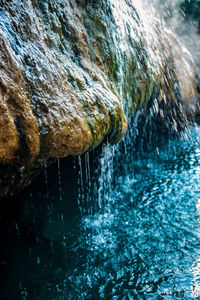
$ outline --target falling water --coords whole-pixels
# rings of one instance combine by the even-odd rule
[[[102,154],[100,160],[100,174],[98,180],[98,189],[97,194],[98,208],[101,210],[109,209],[109,205],[112,200],[113,200],[110,193],[112,187],[113,179],[112,177],[113,173],[114,166],[113,165],[113,160],[116,147],[112,147],[109,145],[104,145],[102,149]]]
[[[164,137],[158,136],[159,144],[155,147],[151,144],[155,139],[154,132],[150,131],[147,141],[143,136],[152,122],[153,116],[159,113],[158,99],[154,99],[154,103],[142,131],[137,127],[141,114],[140,110],[133,118],[129,119],[128,130],[120,145],[111,146],[104,143],[99,161],[98,182],[94,194],[90,195],[98,204],[92,218],[87,215],[82,220],[86,225],[86,230],[92,234],[87,237],[88,252],[91,244],[90,259],[97,259],[96,255],[100,255],[97,249],[104,251],[107,246],[110,250],[105,254],[109,262],[110,256],[118,253],[115,247],[121,247],[115,239],[119,238],[114,229],[116,225],[125,227],[118,230],[124,233],[120,236],[123,244],[123,234],[128,235],[127,239],[131,239],[130,249],[124,247],[122,256],[126,256],[128,261],[132,259],[132,268],[120,267],[120,261],[116,258],[110,262],[111,273],[105,271],[106,276],[110,276],[110,282],[117,281],[110,294],[106,294],[106,285],[100,287],[99,293],[103,299],[112,295],[125,295],[131,300],[140,295],[149,295],[150,299],[156,299],[160,297],[182,298],[187,299],[191,297],[196,298],[200,296],[200,279],[199,258],[193,259],[198,255],[200,227],[196,219],[195,204],[200,195],[198,185],[200,177],[198,164],[200,152],[199,148],[200,144],[198,137],[199,128],[193,129],[189,127],[178,136],[168,140]],[[120,47],[117,52],[120,65],[118,73],[121,101],[124,106],[123,56],[121,50],[123,46],[123,36],[115,35],[113,39],[116,47]],[[183,169],[170,173],[171,168],[166,168],[165,163],[178,159],[178,146],[180,151],[180,157],[189,155],[188,164],[192,167],[188,174]],[[98,277],[102,278],[96,269],[91,267],[87,260],[86,268],[88,284],[88,289]],[[156,264],[142,270],[142,261],[148,260],[145,251]],[[117,283],[124,280],[124,276],[130,276],[126,286],[121,291]],[[183,206],[189,207],[193,212],[194,222],[190,223],[187,209],[183,212]],[[187,243],[194,246],[194,252],[189,259],[187,255]],[[162,259],[156,251],[157,245],[162,253],[166,266],[162,265]],[[177,126],[176,119],[172,119],[173,132],[177,132]],[[194,156],[189,154],[186,149],[190,144],[194,151]],[[168,234],[164,232],[168,222],[172,222]],[[116,4],[115,8],[117,15],[121,9]],[[138,275],[134,267],[135,263],[140,270]],[[180,245],[173,244],[173,239],[177,239]],[[178,278],[171,281],[170,277],[174,277],[174,271]],[[173,257],[170,251],[177,255],[177,261]],[[142,246],[138,249],[133,245],[136,243]],[[84,280],[80,274],[80,281],[84,284]],[[118,217],[123,224],[117,224]],[[177,230],[182,238],[176,236]],[[141,140],[137,146],[139,134]],[[147,249],[150,242],[152,248]],[[141,224],[137,230],[139,223],[143,224],[143,229]],[[174,270],[170,270],[171,263]],[[91,179],[89,184],[94,184]],[[181,168],[178,164],[175,168]],[[168,219],[167,214],[172,215]],[[143,231],[147,230],[147,236]],[[96,247],[94,251],[93,247],[94,243]],[[188,270],[182,270],[187,266]],[[183,191],[179,192],[180,186]],[[192,164],[196,165],[194,170]],[[147,151],[151,151],[150,156]],[[151,202],[156,201],[156,205]],[[112,276],[112,272],[117,274]],[[187,203],[190,199],[191,203]],[[173,213],[175,218],[173,221]]]
[[[84,213],[85,209],[85,204],[86,200],[85,202],[84,189],[85,185],[84,184],[84,178],[82,162],[82,156],[80,155],[79,154],[78,159],[79,172],[78,185],[79,186],[78,201],[77,199],[79,206],[81,212]]]
[[[181,9],[181,5],[185,2],[181,0],[164,0],[166,1],[160,0],[152,0],[147,3],[153,7],[154,13],[156,15],[160,18],[161,15],[166,25],[167,26],[178,35],[179,39],[185,44],[192,55],[195,61],[199,73],[200,69],[200,54],[199,50],[200,46],[200,42],[198,30],[198,25],[197,20],[189,19],[191,20],[186,20],[184,11]],[[200,1],[184,1],[189,3],[191,2],[196,3]]]
[[[45,158],[44,163],[44,176],[46,188],[46,197],[48,200],[49,196],[49,192],[48,181],[47,166],[47,162]]]
[[[62,163],[62,173],[59,159],[55,169],[47,174],[47,161],[44,162],[45,197],[38,192],[34,185],[31,192],[34,196],[25,193],[18,205],[18,210],[14,215],[13,222],[8,221],[7,228],[2,236],[2,255],[1,264],[3,268],[1,299],[7,299],[8,292],[11,299],[60,299],[64,300],[81,299],[198,299],[200,295],[200,179],[200,127],[189,126],[179,135],[156,134],[157,129],[154,120],[161,110],[155,98],[148,117],[144,119],[142,109],[128,118],[127,132],[120,144],[112,146],[106,142],[92,153],[87,153],[77,157],[71,169],[64,159]],[[117,49],[117,59],[119,64],[118,77],[121,102],[125,104],[129,97],[124,90],[125,81],[123,71],[123,55],[121,51],[123,44],[123,36],[115,32],[113,38],[114,44]],[[123,13],[117,1],[112,1],[115,7],[115,14]],[[54,182],[55,171],[58,175],[58,182]],[[137,9],[142,14],[143,7]],[[172,123],[176,129],[176,119]],[[118,26],[123,26],[119,21]]]
[[[91,207],[89,204],[90,204],[90,200],[91,186],[92,181],[91,180],[90,162],[90,156],[88,151],[86,154],[85,152],[85,170],[86,186],[86,207],[88,211],[89,209],[90,213],[91,214],[92,214]]]
[[[58,179],[59,193],[59,198],[61,202],[62,200],[62,190],[61,175],[60,160],[60,159],[57,160],[58,168]]]

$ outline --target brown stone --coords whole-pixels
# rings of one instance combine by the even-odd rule
[[[126,131],[126,115],[133,114],[152,99],[153,90],[156,88],[158,92],[157,97],[160,102],[167,98],[176,101],[174,86],[176,82],[185,107],[190,99],[195,103],[197,97],[195,68],[189,54],[183,51],[179,44],[171,33],[165,31],[158,22],[146,24],[146,18],[140,7],[135,7],[131,1],[120,0],[121,9],[117,7],[116,1],[111,0],[103,1],[72,1],[12,0],[8,1],[0,0],[1,23],[0,36],[0,135],[1,195],[26,185],[34,175],[36,169],[40,168],[45,160],[80,154],[94,148],[104,140],[114,143],[118,142]],[[14,176],[13,185],[9,187],[9,179]],[[19,171],[22,172],[21,178],[17,175]]]

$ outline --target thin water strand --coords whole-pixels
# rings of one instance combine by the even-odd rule
[[[57,160],[58,172],[58,180],[59,194],[59,200],[62,201],[62,188],[61,175],[60,160],[60,159]]]
[[[47,161],[45,158],[44,163],[44,175],[46,190],[46,198],[49,199],[49,192],[48,181],[47,166]]]

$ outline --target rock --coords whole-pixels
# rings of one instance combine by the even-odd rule
[[[6,1],[0,0],[0,113],[0,120],[1,128],[0,133],[1,197],[20,189],[30,181],[44,164],[44,160],[51,160],[72,155],[77,155],[90,150],[97,146],[104,140],[114,143],[118,142],[126,131],[126,116],[134,114],[136,110],[146,107],[151,102],[162,103],[180,101],[190,117],[194,115],[197,96],[195,67],[189,54],[177,41],[175,37],[162,26],[159,21],[152,18],[147,22],[146,11],[139,3],[135,4],[131,0],[118,2],[113,0],[68,0],[64,1],[58,0],[12,0]]]

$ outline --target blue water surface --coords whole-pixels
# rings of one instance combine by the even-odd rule
[[[94,163],[91,156],[86,162],[83,156],[81,162],[82,175],[80,172],[80,159],[75,159],[73,173],[67,164],[61,160],[60,179],[56,167],[47,169],[48,181],[48,196],[46,186],[42,187],[43,175],[26,191],[21,196],[16,205],[17,209],[10,218],[2,214],[4,221],[1,255],[2,278],[0,299],[9,299],[120,299],[200,299],[200,128],[191,128],[183,137],[163,139],[159,145],[146,150],[126,148],[126,145],[113,147],[105,146]],[[58,194],[61,186],[62,197]]]

